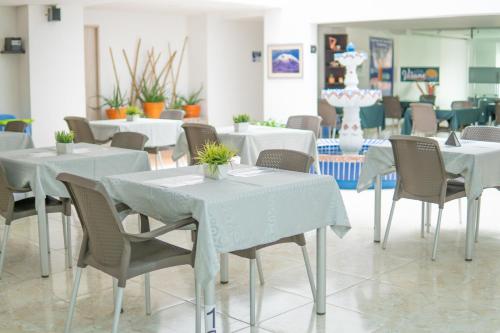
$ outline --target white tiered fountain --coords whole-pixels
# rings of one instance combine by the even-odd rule
[[[377,100],[381,99],[381,90],[376,90],[360,89],[356,86],[359,84],[356,68],[367,59],[367,55],[356,51],[354,46],[351,42],[347,47],[346,52],[335,54],[335,60],[346,68],[346,73],[344,83],[346,89],[330,89],[322,91],[322,97],[327,100],[329,104],[335,107],[344,107],[342,125],[340,131],[339,145],[344,154],[357,155],[361,149],[363,144],[363,133],[360,122],[360,107],[366,107],[375,104]]]

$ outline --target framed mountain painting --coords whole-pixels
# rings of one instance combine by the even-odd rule
[[[301,78],[303,73],[303,52],[301,44],[289,44],[285,45],[268,45],[268,78]]]

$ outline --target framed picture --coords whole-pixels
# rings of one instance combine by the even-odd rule
[[[301,44],[290,44],[286,45],[268,45],[268,78],[301,78],[303,73],[303,52]]]

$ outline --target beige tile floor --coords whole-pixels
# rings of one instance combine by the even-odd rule
[[[316,316],[300,251],[291,244],[262,251],[266,284],[257,288],[257,308],[258,327],[249,328],[248,263],[240,258],[230,257],[230,284],[217,286],[218,332],[260,333],[279,332],[287,333],[322,332],[500,332],[500,226],[497,222],[496,206],[500,201],[500,191],[487,190],[483,199],[480,241],[477,245],[474,262],[463,261],[465,224],[459,224],[457,203],[450,203],[445,210],[437,262],[430,261],[433,233],[421,240],[419,233],[419,203],[402,200],[397,208],[387,251],[372,242],[373,192],[342,191],[353,229],[343,240],[328,232],[327,312],[326,316]],[[65,270],[61,222],[58,216],[50,216],[51,248],[51,277],[46,279],[40,279],[36,219],[28,219],[13,225],[3,275],[0,281],[0,332],[62,332],[75,270]],[[124,309],[120,324],[120,332],[194,333],[194,289],[193,272],[190,267],[180,267],[152,273],[152,293],[153,313],[149,317],[144,314],[143,278],[132,279],[125,290]],[[73,328],[73,332],[110,332],[112,317],[112,285],[111,278],[89,267],[83,273]],[[178,231],[163,238],[186,248],[191,246],[189,233]],[[75,218],[72,229],[75,261],[81,237],[80,226]],[[385,223],[393,191],[383,191],[383,215]],[[315,238],[312,232],[308,237],[311,260],[315,260]],[[134,230],[136,226],[136,217],[130,217],[126,222],[127,229]]]

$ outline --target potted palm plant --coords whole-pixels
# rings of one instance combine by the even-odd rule
[[[127,121],[134,121],[138,119],[139,119],[142,114],[141,110],[136,106],[130,106],[126,109],[126,113]]]
[[[166,97],[164,88],[160,85],[159,80],[155,80],[152,84],[148,85],[145,81],[142,82],[140,94],[139,98],[142,103],[145,116],[148,118],[160,118],[160,114],[165,108],[165,103]]]
[[[226,178],[228,169],[229,169],[231,160],[235,155],[235,152],[230,149],[226,146],[222,144],[214,143],[206,143],[198,154],[197,160],[203,165],[204,175],[209,178],[213,179],[218,180]]]
[[[113,95],[109,98],[103,97],[105,103],[100,107],[107,107],[106,111],[106,115],[108,119],[124,119],[126,116],[125,111],[127,102],[125,96],[121,92],[120,87],[115,87],[113,90]]]
[[[200,117],[201,109],[200,102],[204,99],[200,98],[200,97],[203,87],[202,85],[199,90],[191,94],[186,97],[180,97],[181,101],[184,103],[183,108],[186,113],[185,117],[188,118],[195,118]]]
[[[234,125],[234,129],[236,133],[242,133],[248,131],[250,119],[250,116],[246,114],[239,114],[241,115],[234,116],[233,119]]]
[[[73,152],[73,148],[74,134],[72,131],[67,132],[63,130],[64,131],[59,131],[55,132],[56,148],[57,153],[60,154],[70,154]]]

